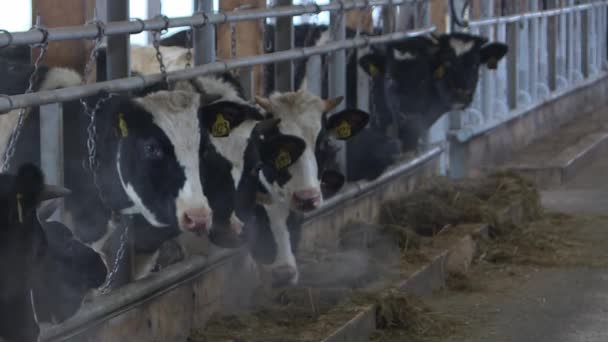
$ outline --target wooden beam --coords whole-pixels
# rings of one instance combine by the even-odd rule
[[[59,1],[45,0],[32,0],[32,22],[36,23],[36,16],[40,15],[41,25],[48,27],[53,27],[77,25],[83,25],[93,14],[93,9],[95,5],[95,0],[63,0]],[[81,73],[83,72],[87,53],[90,50],[91,42],[82,40],[68,40],[70,41],[53,42],[49,43],[49,47],[44,59],[44,64],[51,66],[60,66],[73,68]],[[32,58],[35,59],[39,53],[39,49],[35,49],[32,53]]]
[[[263,22],[259,20],[237,22],[235,25],[236,45],[236,57],[242,57],[263,54]],[[217,50],[219,59],[227,59],[231,58],[231,32],[229,24],[221,24],[217,26]],[[266,8],[266,0],[223,0],[219,2],[221,11],[229,12],[243,5],[250,5],[254,8]],[[263,95],[263,75],[261,66],[255,66],[253,69],[253,82],[256,94]]]
[[[446,32],[446,15],[449,13],[448,8],[448,0],[431,0],[431,21],[432,25],[436,26],[438,32]]]

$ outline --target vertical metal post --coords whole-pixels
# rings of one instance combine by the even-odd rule
[[[507,23],[507,43],[509,47],[509,53],[507,56],[507,81],[508,103],[509,109],[513,109],[517,108],[518,104],[519,87],[518,82],[518,68],[519,46],[519,22]]]
[[[345,81],[346,83],[346,58],[344,49],[331,53],[328,57],[329,83],[328,87],[329,93],[329,97],[332,98],[339,96],[344,96],[346,93]],[[330,36],[331,41],[336,42],[344,40],[346,31],[346,22],[345,13],[341,12],[332,12],[330,19]],[[346,144],[341,144],[341,151],[338,156],[338,163],[345,176],[348,178],[346,164]],[[337,111],[342,110],[345,106],[344,102],[335,110]]]
[[[275,35],[275,52],[292,49],[294,39],[293,18],[291,17],[276,18]],[[275,88],[279,91],[289,91],[293,90],[294,79],[293,74],[293,66],[292,61],[277,62],[274,67],[275,73]],[[274,3],[278,6],[287,6],[292,5],[292,0],[278,0]]]
[[[216,50],[215,31],[215,26],[210,24],[201,27],[195,28],[192,36],[193,48],[193,53],[194,65],[201,65],[207,63],[214,62],[216,57],[215,54]],[[205,13],[213,13],[213,0],[195,0],[194,5],[196,11],[201,11]]]
[[[129,76],[130,71],[129,34],[123,35],[113,35],[108,37],[107,60],[108,79],[110,80]],[[114,21],[124,21],[129,20],[129,0],[107,0],[107,18],[109,22]]]
[[[552,16],[548,18],[547,33],[548,67],[548,86],[551,91],[555,91],[557,88],[557,81],[558,67],[557,62],[558,40],[559,33],[558,22],[558,16]],[[549,0],[547,8],[555,8],[555,0]]]
[[[130,49],[129,34],[123,35],[115,35],[108,37],[107,58],[107,75],[109,80],[125,77],[130,74]],[[129,282],[133,273],[134,250],[132,242],[133,238],[132,230],[130,230],[131,234],[128,238],[128,245],[120,268],[112,284],[112,288],[116,288]],[[107,0],[107,17],[108,21],[124,21],[129,19],[129,0]],[[112,252],[117,253],[119,247],[117,244]]]
[[[40,106],[40,155],[41,167],[45,175],[46,183],[63,186],[64,184],[64,170],[63,127],[63,115],[61,103],[57,103]],[[64,212],[62,203],[57,212],[49,219],[61,221]]]
[[[490,72],[486,69],[482,69],[481,86],[480,84],[481,96],[481,109],[484,116],[488,119],[494,114],[494,102],[495,98],[494,94],[495,88],[494,73]],[[488,1],[482,1],[480,10],[482,18],[494,17],[494,1],[490,0]],[[493,26],[487,26],[482,32],[485,36],[492,40],[493,32]]]
[[[539,68],[540,68],[538,48],[539,44],[539,18],[528,19],[528,27],[529,31],[528,44],[529,76],[529,89],[531,98],[534,103],[538,98],[538,90],[537,83],[538,85]],[[538,2],[530,0],[528,9],[531,11],[538,11]]]
[[[152,18],[156,16],[161,14],[161,0],[147,0],[147,16],[148,18]],[[148,31],[147,34],[147,38],[148,44],[152,44],[154,35],[154,31]]]
[[[581,14],[581,34],[580,39],[582,39],[581,44],[581,56],[582,68],[581,72],[586,79],[590,76],[590,57],[591,59],[590,50],[591,45],[590,42],[591,34],[589,17],[591,16],[590,10],[584,10]]]

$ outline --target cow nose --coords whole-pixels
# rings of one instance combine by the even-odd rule
[[[314,189],[305,190],[294,192],[293,197],[293,202],[296,208],[296,209],[304,211],[310,211],[315,209],[319,207],[321,200],[321,191]]]
[[[209,210],[205,208],[196,208],[192,209],[189,209],[184,212],[182,219],[182,226],[186,229],[195,233],[200,234],[207,231],[209,226],[211,225],[211,214]]]

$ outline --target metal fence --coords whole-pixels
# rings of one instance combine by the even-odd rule
[[[607,11],[608,1],[596,1],[582,5],[575,5],[573,0],[568,1],[568,6],[551,10],[538,11],[538,2],[529,1],[529,13],[502,17],[493,17],[494,0],[488,0],[482,19],[470,22],[469,27],[464,29],[474,34],[484,35],[492,40],[507,42],[510,50],[506,63],[500,63],[497,71],[482,69],[480,80],[472,106],[464,111],[452,113],[450,132],[459,142],[463,143],[500,125],[520,115],[550,99],[561,95],[588,81],[604,75],[606,66]]]

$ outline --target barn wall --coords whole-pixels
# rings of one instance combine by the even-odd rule
[[[236,57],[242,57],[263,54],[263,28],[261,20],[253,20],[251,21],[243,21],[235,24],[236,42]],[[217,26],[217,54],[219,59],[227,59],[231,58],[231,32],[229,24],[221,24]],[[266,0],[223,0],[219,2],[220,11],[231,11],[240,6],[245,5],[250,5],[254,8],[266,8]],[[261,95],[263,92],[263,83],[262,66],[254,66],[253,71],[256,94]]]
[[[42,26],[53,27],[79,25],[83,24],[92,17],[95,0],[63,0],[59,1],[47,0],[32,0],[32,11],[33,17],[32,22],[35,24],[36,16],[39,13]],[[70,67],[81,73],[83,72],[87,53],[90,50],[91,42],[83,40],[68,40],[70,41],[53,42],[49,43],[49,47],[44,59],[43,63],[50,66],[57,66]],[[35,49],[32,54],[34,59],[39,54],[38,49]]]

